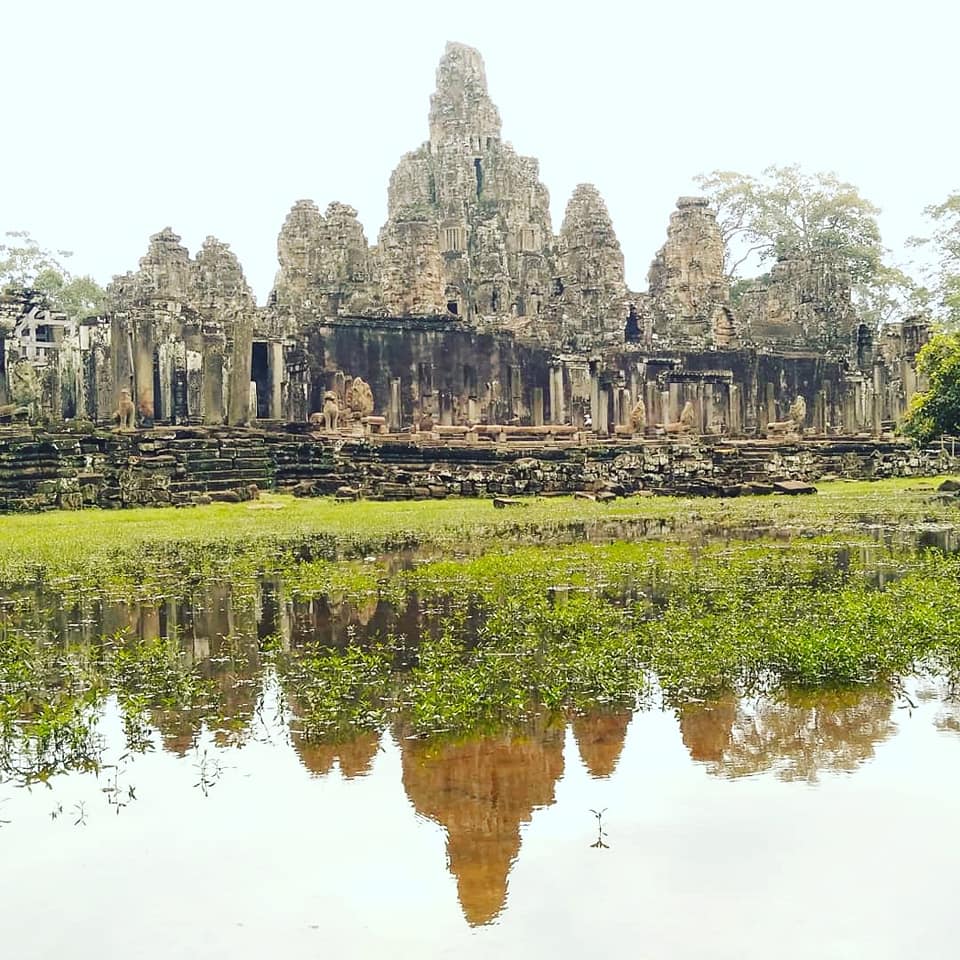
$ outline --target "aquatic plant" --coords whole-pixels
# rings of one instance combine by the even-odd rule
[[[569,715],[607,705],[631,708],[657,685],[673,703],[714,694],[873,683],[925,668],[960,678],[960,561],[937,550],[915,550],[906,533],[918,518],[952,519],[957,508],[931,497],[930,483],[836,484],[815,498],[718,501],[635,500],[609,506],[581,501],[533,501],[522,517],[504,518],[477,501],[412,504],[290,504],[288,517],[221,504],[207,512],[135,511],[109,543],[98,518],[80,514],[76,537],[58,555],[44,542],[16,533],[0,566],[24,578],[9,586],[0,616],[0,723],[6,768],[22,778],[96,762],[95,720],[107,697],[116,697],[131,748],[149,750],[158,731],[169,749],[192,750],[205,727],[220,744],[244,742],[269,682],[282,690],[294,736],[305,742],[339,741],[397,719],[412,736],[458,735],[473,729],[521,723],[533,714]],[[418,638],[374,631],[362,642],[353,634],[341,648],[310,642],[298,648],[276,632],[260,639],[256,611],[268,589],[276,608],[320,600],[327,610],[371,609],[417,601],[424,626]],[[179,597],[197,617],[212,602],[230,603],[232,614],[222,635],[205,637],[196,657],[185,657],[176,623],[158,629],[162,597]],[[61,622],[82,619],[117,598],[138,598],[154,613],[140,629],[64,644]],[[876,533],[878,520],[903,539]]]

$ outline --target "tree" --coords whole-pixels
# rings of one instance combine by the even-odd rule
[[[923,293],[903,271],[884,262],[885,254],[877,221],[878,208],[860,195],[856,187],[829,173],[807,174],[798,165],[766,168],[759,178],[730,171],[717,171],[694,178],[708,198],[714,203],[726,247],[726,272],[733,282],[741,280],[738,272],[748,263],[766,264],[785,256],[813,257],[826,254],[842,260],[851,278],[856,301],[866,319],[879,323],[906,309],[913,309]]]
[[[44,294],[53,308],[75,319],[81,319],[98,314],[104,306],[105,292],[89,275],[73,276],[61,262],[72,255],[71,251],[61,250],[53,251],[43,248],[26,231],[10,231],[6,233],[7,241],[0,244],[0,289],[15,287],[35,289]]]
[[[934,254],[935,263],[931,275],[932,298],[938,318],[946,325],[953,328],[960,328],[960,190],[949,195],[944,202],[926,207],[924,213],[932,223],[932,234],[927,237],[913,237],[910,241],[912,246],[929,248]]]
[[[917,357],[917,372],[928,379],[928,390],[914,395],[903,425],[903,431],[923,443],[940,434],[957,434],[960,430],[960,333],[942,333],[934,336],[920,351]]]

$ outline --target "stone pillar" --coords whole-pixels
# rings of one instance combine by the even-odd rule
[[[563,366],[559,362],[550,366],[549,376],[550,396],[550,418],[552,424],[565,424],[567,419],[564,387]]]
[[[154,390],[154,342],[152,317],[137,316],[133,324],[132,346],[133,350],[133,370],[138,420],[142,426],[151,427],[156,416]]]
[[[683,384],[674,382],[670,382],[667,391],[668,398],[667,407],[666,422],[673,423],[679,421],[679,417],[684,405],[683,392]]]
[[[222,347],[217,341],[204,343],[204,351],[201,358],[200,378],[201,382],[200,413],[204,424],[215,424],[222,423],[224,419],[224,368]]]
[[[599,374],[600,362],[597,358],[589,360],[590,382],[590,400],[591,418],[594,430],[599,432],[600,402],[600,391]],[[604,420],[607,419],[604,412]]]
[[[542,387],[533,387],[532,410],[532,424],[535,426],[544,426],[544,399]]]
[[[849,435],[857,432],[856,421],[857,394],[856,392],[859,385],[848,383],[843,402],[843,432]]]
[[[256,415],[256,406],[251,406],[251,392],[253,320],[252,316],[239,315],[234,319],[233,330],[234,339],[230,360],[228,405],[228,421],[230,425],[245,425],[249,423],[252,415]]]
[[[268,346],[268,365],[270,376],[270,393],[269,415],[271,419],[284,419],[282,387],[285,378],[284,373],[283,344],[279,342],[270,342]]]
[[[740,436],[743,428],[741,404],[741,388],[736,384],[731,383],[729,389],[729,412],[728,431],[731,436]]]
[[[646,408],[647,426],[653,426],[663,421],[660,411],[660,396],[656,386],[655,382],[649,381],[643,383],[642,387],[644,391],[644,399]]]
[[[585,429],[585,413],[582,402],[577,401],[572,405],[571,414],[571,423],[579,432]]]
[[[523,399],[521,377],[521,369],[519,365],[512,365],[509,370],[510,395],[508,399],[510,418],[516,417],[520,415],[523,404]]]
[[[453,409],[452,396],[449,391],[444,390],[439,392],[439,404],[440,408],[439,415],[439,423],[443,426],[449,426],[453,425]]]
[[[593,422],[593,429],[596,434],[600,436],[605,436],[609,434],[609,427],[608,408],[611,398],[609,387],[601,387],[597,385],[597,403],[591,414]]]
[[[185,357],[186,363],[186,405],[188,417],[195,419],[202,419],[204,410],[203,395],[203,350],[195,350],[187,348]]]
[[[189,418],[187,355],[185,345],[182,341],[177,343],[172,358],[171,399],[171,421],[179,424],[186,423]]]
[[[825,400],[825,396],[823,391],[819,391],[814,395],[813,402],[812,424],[816,434],[825,435],[827,432],[827,406]]]
[[[156,382],[159,389],[155,393],[155,408],[154,415],[156,420],[173,422],[173,402],[172,391],[174,376],[174,344],[169,340],[165,340],[157,344],[155,355],[155,364],[157,372]]]
[[[639,370],[635,368],[630,372],[630,378],[629,387],[631,395],[631,399],[638,398],[644,395],[644,388],[645,384]]]
[[[5,405],[11,402],[10,397],[10,393],[7,381],[7,361],[6,357],[8,346],[8,339],[0,334],[0,405]]]
[[[768,382],[765,387],[765,398],[764,419],[761,425],[762,429],[766,432],[766,427],[769,422],[774,422],[778,420],[774,385]]]
[[[390,384],[390,394],[388,408],[388,425],[391,432],[400,432],[402,421],[401,396],[401,382],[400,378],[392,378]]]
[[[916,371],[915,363],[907,359],[903,359],[900,365],[900,373],[903,386],[904,403],[908,404],[917,390],[921,388]]]
[[[884,366],[882,362],[876,361],[873,365],[872,414],[872,425],[874,437],[880,437],[882,426],[884,383]]]

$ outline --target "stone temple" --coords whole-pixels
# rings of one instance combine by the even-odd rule
[[[488,95],[484,64],[476,49],[450,42],[439,63],[424,142],[400,159],[388,182],[388,219],[371,245],[351,205],[335,202],[322,211],[310,199],[295,202],[278,234],[276,286],[259,307],[229,246],[211,236],[193,256],[169,227],[151,237],[137,270],[112,280],[105,315],[76,323],[56,314],[27,290],[0,297],[0,416],[150,428],[157,425],[314,426],[318,433],[504,442],[512,437],[564,439],[685,435],[743,437],[790,432],[792,436],[879,435],[900,417],[917,385],[914,359],[927,334],[925,325],[910,317],[879,332],[859,321],[844,266],[826,259],[783,259],[734,306],[725,272],[723,242],[714,212],[701,197],[680,197],[650,268],[647,291],[628,290],[618,238],[601,193],[590,183],[576,187],[556,232],[536,159],[519,155],[502,137],[500,113]]]

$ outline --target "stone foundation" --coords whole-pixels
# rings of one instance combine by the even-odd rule
[[[726,496],[763,491],[779,480],[815,481],[825,476],[878,478],[958,472],[960,461],[948,446],[919,449],[901,440],[829,439],[796,441],[669,441],[633,440],[545,442],[521,438],[503,443],[473,443],[424,437],[324,438],[306,432],[304,425],[269,431],[228,428],[172,428],[122,433],[91,430],[50,432],[10,427],[0,434],[0,512],[171,505],[180,506],[217,499],[242,500],[257,495],[253,488],[311,496],[324,494],[385,500],[465,497],[510,497],[530,495],[653,493]]]

